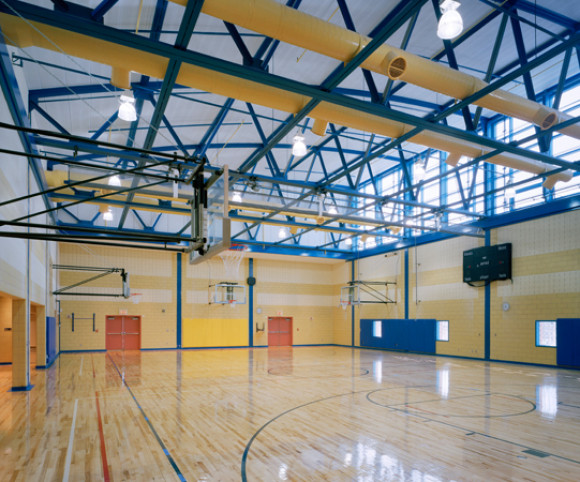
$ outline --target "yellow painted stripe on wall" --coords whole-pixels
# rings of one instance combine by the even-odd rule
[[[212,318],[198,319],[184,318],[183,323],[183,334],[182,345],[184,348],[203,347],[247,346],[249,343],[248,324],[248,320],[243,318],[232,319],[224,318]]]

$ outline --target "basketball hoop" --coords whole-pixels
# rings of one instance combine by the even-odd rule
[[[219,255],[223,262],[225,271],[225,276],[230,279],[237,279],[238,277],[239,267],[244,256],[244,254],[248,249],[246,245],[240,244],[234,244],[227,250],[222,251]]]
[[[343,310],[346,310],[347,306],[350,306],[351,304],[351,302],[341,302],[340,304]]]
[[[228,301],[230,308],[235,308],[237,301],[234,299]]]
[[[131,301],[135,304],[139,304],[142,298],[142,293],[133,293],[129,296],[131,297]]]

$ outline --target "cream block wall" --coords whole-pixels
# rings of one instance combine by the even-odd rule
[[[355,339],[355,345],[360,346],[360,319],[373,318],[381,319],[386,318],[404,318],[405,313],[404,304],[404,279],[405,274],[404,265],[404,251],[398,251],[385,255],[380,255],[361,259],[355,263],[355,279],[362,281],[372,281],[393,282],[397,284],[388,286],[388,297],[396,303],[364,303],[355,307],[355,325],[354,329]],[[361,293],[361,300],[370,299]],[[375,288],[382,290],[385,288],[379,287]]]
[[[338,304],[338,294],[335,276],[336,268],[341,273],[339,266],[344,266],[343,261],[338,264],[322,263],[310,260],[306,262],[287,260],[254,259],[254,275],[257,281],[254,290],[256,294],[254,308],[254,321],[265,327],[266,331],[254,334],[254,346],[267,346],[267,317],[276,316],[292,317],[293,321],[293,345],[321,344],[335,344],[335,316]]]
[[[351,329],[352,311],[350,307],[343,309],[339,306],[340,300],[340,293],[341,287],[346,286],[351,277],[352,262],[341,262],[333,266],[332,277],[334,284],[334,290],[335,294],[333,302],[334,336],[334,343],[340,345],[351,346],[352,342]]]
[[[127,248],[90,247],[68,244],[60,244],[60,263],[66,265],[118,268],[124,269],[129,273],[131,293],[141,293],[141,301],[137,304],[130,299],[95,296],[69,296],[61,295],[61,350],[105,350],[105,317],[109,315],[117,315],[124,311],[133,316],[141,316],[141,348],[176,348],[176,343],[177,270],[176,254],[151,251],[135,250]],[[121,293],[121,277],[117,274],[112,274],[72,290],[93,293]],[[59,281],[61,288],[92,276],[96,273],[59,270]],[[78,320],[76,318],[91,318],[94,312],[96,319],[96,330],[92,331],[92,319]],[[75,332],[72,331],[72,315],[73,311],[75,315]]]
[[[485,288],[476,288],[463,283],[463,251],[484,245],[483,240],[471,237],[458,237],[409,249],[409,317],[443,320],[449,320],[449,342],[436,342],[436,352],[442,354],[480,358],[485,357],[485,313],[484,309],[485,295]]]
[[[512,242],[512,270],[513,280],[491,283],[491,358],[532,363],[556,364],[556,348],[535,347],[535,320],[554,320],[562,317],[580,317],[580,211],[573,211],[550,217],[500,228],[492,232],[492,243]],[[508,312],[502,309],[503,303],[510,303]]]
[[[24,301],[24,327],[18,327],[19,336],[14,336],[15,331],[5,332],[0,336],[14,342],[15,350],[21,351],[27,349],[16,345],[27,342],[26,337],[21,336],[23,329],[29,326],[30,322],[26,315],[31,310],[26,307],[26,301],[45,308],[43,312],[54,317],[56,308],[55,300],[51,293],[52,285],[50,281],[53,277],[50,267],[56,260],[56,243],[1,237],[0,242],[0,292],[7,294],[16,302]],[[0,154],[0,203],[38,191],[42,186],[38,186],[26,158]],[[0,220],[12,220],[44,209],[45,205],[41,197],[31,199],[0,206]],[[2,133],[1,143],[3,148],[22,152],[23,146],[17,133],[5,130]],[[0,121],[12,124],[14,123],[4,97],[0,94]],[[26,100],[26,85],[19,69],[15,68],[15,73],[19,81],[20,95]],[[14,381],[20,378],[28,369],[24,367],[13,366]],[[17,233],[24,228],[4,226],[2,230]],[[33,222],[46,223],[47,216],[34,216]],[[18,363],[24,363],[24,357],[18,356]],[[44,320],[40,320],[39,327],[44,328]],[[22,311],[20,308],[18,320],[21,320]]]

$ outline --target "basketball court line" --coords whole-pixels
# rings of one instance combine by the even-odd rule
[[[82,357],[81,355],[81,360],[79,370],[79,377],[82,376],[83,363],[84,359],[84,354]],[[92,361],[92,358],[91,359]]]
[[[97,416],[99,432],[100,444],[101,457],[103,469],[103,474],[105,482],[109,482],[110,478],[107,459],[106,450],[102,420],[100,408],[99,396],[95,384],[96,374],[94,366],[94,361],[91,353],[91,362],[93,374],[93,386],[95,389],[95,397],[97,412]]]
[[[537,450],[532,447],[485,433],[459,426],[452,423],[430,418],[424,415],[418,413],[414,413],[394,406],[387,406],[378,404],[367,398],[370,402],[376,405],[404,413],[408,415],[423,419],[423,420],[440,424],[462,431],[471,435],[474,434],[516,446],[528,450]],[[580,465],[580,461],[556,454],[548,452],[544,452],[556,458]]]
[[[172,456],[161,438],[153,426],[149,418],[139,403],[127,382],[122,375],[117,365],[109,353],[107,353],[107,356],[111,361],[121,380],[122,384],[126,387],[138,408],[153,434],[162,449],[170,464],[176,473],[180,481],[186,482],[186,479],[179,468],[176,462]]]
[[[247,482],[247,458],[252,445],[255,440],[264,429],[280,418],[296,410],[321,402],[341,397],[366,393],[366,399],[374,405],[386,408],[419,418],[424,421],[437,423],[459,430],[470,435],[478,435],[519,447],[526,450],[537,450],[532,447],[491,435],[469,429],[447,422],[436,419],[417,413],[410,412],[405,409],[397,408],[400,404],[389,406],[379,404],[373,401],[369,397],[370,394],[377,391],[385,391],[406,388],[423,388],[426,386],[416,386],[404,387],[405,386],[376,390],[371,390],[355,391],[326,397],[293,407],[279,414],[265,423],[256,431],[247,444],[242,457],[241,471],[242,481]],[[556,454],[545,452],[548,455],[556,458],[580,465],[580,461]],[[536,409],[536,405],[523,397],[513,396],[527,401],[533,405],[533,409],[525,413],[528,413]]]
[[[72,422],[70,431],[68,448],[65,462],[65,466],[63,476],[63,482],[68,482],[70,472],[70,468],[72,457],[72,451],[74,443],[75,430],[76,420],[78,405],[78,399],[75,399]]]
[[[427,400],[421,400],[410,402],[414,405],[428,403],[438,402],[442,400],[449,401],[461,400],[462,399],[489,396],[504,396],[500,397],[511,401],[515,398],[528,403],[533,406],[531,409],[523,412],[495,415],[465,415],[443,414],[426,410],[422,408],[412,406],[407,403],[401,403],[384,405],[375,401],[371,398],[371,394],[383,391],[390,390],[392,389],[378,389],[368,394],[367,399],[374,404],[386,408],[394,408],[401,406],[424,412],[436,416],[448,418],[503,418],[522,415],[536,411],[536,404],[522,397],[515,395],[507,395],[502,393],[490,392],[484,392],[472,395],[452,397],[445,399],[440,398]]]

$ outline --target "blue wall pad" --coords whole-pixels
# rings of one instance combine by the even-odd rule
[[[435,354],[436,350],[436,319],[360,319],[360,340],[361,347],[367,347]],[[376,336],[373,329],[375,322],[380,323],[380,337]]]
[[[568,318],[564,319],[556,319],[557,353],[557,364],[570,367],[575,367],[580,368],[580,319],[576,318]]]

